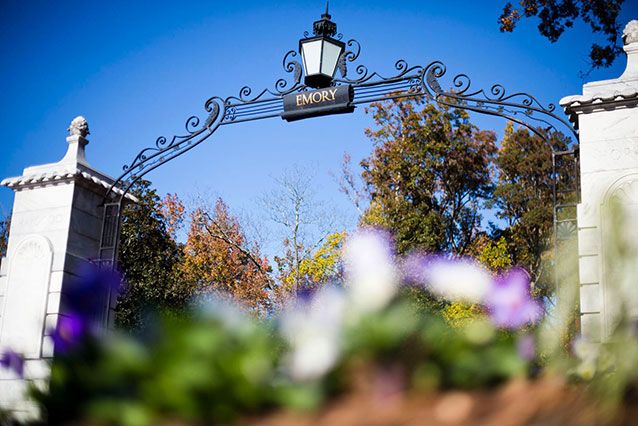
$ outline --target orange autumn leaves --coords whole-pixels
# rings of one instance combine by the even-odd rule
[[[221,199],[217,199],[213,207],[209,208],[200,206],[187,213],[183,203],[176,195],[169,194],[162,200],[162,213],[166,219],[168,230],[173,236],[187,221],[189,230],[183,247],[182,259],[177,266],[176,274],[179,280],[188,284],[194,296],[219,293],[229,295],[239,303],[253,310],[260,312],[267,308],[270,288],[272,284],[269,274],[271,269],[265,256],[261,255],[259,245],[248,240],[236,217],[231,214],[228,207]]]

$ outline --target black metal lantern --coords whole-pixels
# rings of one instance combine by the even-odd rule
[[[314,22],[313,27],[313,32],[314,36],[300,40],[299,47],[302,57],[305,74],[305,85],[315,88],[323,88],[331,85],[340,58],[345,49],[345,43],[332,37],[337,33],[337,27],[335,23],[330,20],[331,16],[328,12],[328,5],[320,20]]]

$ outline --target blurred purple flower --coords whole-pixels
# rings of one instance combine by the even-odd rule
[[[80,315],[72,313],[68,315],[60,315],[57,326],[51,336],[54,342],[54,345],[56,352],[64,353],[67,352],[80,343],[84,338],[88,330],[87,324],[84,318]]]
[[[519,337],[517,344],[517,349],[519,356],[523,359],[527,361],[531,361],[535,358],[536,350],[535,340],[533,335],[529,334],[524,335]]]
[[[20,377],[24,377],[24,356],[12,350],[6,350],[0,358],[0,366],[1,366],[12,371]]]
[[[121,276],[116,272],[108,270],[103,270],[90,266],[80,272],[78,279],[72,282],[64,290],[66,305],[66,310],[81,316],[86,321],[94,321],[104,309],[107,298],[110,293],[119,291],[121,283]]]
[[[401,396],[406,387],[405,372],[401,365],[396,364],[389,366],[381,367],[375,370],[375,374],[373,380],[373,392],[376,404],[386,404],[391,403],[393,399]]]
[[[492,287],[486,296],[485,303],[492,321],[497,327],[512,329],[517,329],[527,324],[533,323],[539,320],[542,315],[542,307],[537,301],[533,299],[530,293],[530,278],[526,271],[520,268],[513,268],[505,274],[498,277],[494,282]]]
[[[427,265],[436,257],[419,253],[412,253],[401,262],[401,269],[402,279],[405,284],[417,286],[421,285],[426,280],[427,276],[426,271]]]
[[[314,287],[305,287],[301,288],[296,291],[295,296],[296,300],[297,300],[304,303],[309,303],[313,298],[316,292],[318,287],[316,286]]]

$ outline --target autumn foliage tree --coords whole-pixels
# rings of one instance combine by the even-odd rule
[[[467,113],[461,110],[437,106],[422,99],[396,100],[373,104],[370,109],[376,128],[366,130],[366,134],[375,143],[372,155],[361,162],[363,168],[362,177],[371,202],[362,219],[363,224],[383,226],[394,232],[398,250],[401,254],[414,249],[432,252],[450,252],[463,255],[480,233],[483,205],[493,192],[491,162],[496,150],[494,132],[480,130],[470,122]]]
[[[332,233],[325,237],[322,244],[313,251],[304,252],[297,268],[293,266],[293,256],[285,241],[283,247],[285,251],[283,255],[274,257],[278,267],[278,286],[273,294],[275,301],[280,302],[284,301],[292,294],[300,290],[311,289],[332,282],[340,282],[343,278],[343,268],[341,256],[346,233],[342,231]]]
[[[343,232],[335,232],[327,236],[321,246],[307,257],[300,262],[300,274],[303,278],[305,287],[313,287],[333,281],[339,281],[343,279],[343,268],[341,256],[344,242],[347,234]]]
[[[262,311],[268,307],[269,288],[273,285],[269,274],[271,270],[267,260],[261,253],[258,245],[248,241],[236,217],[231,214],[228,206],[219,198],[212,209],[200,206],[190,213],[190,227],[183,253],[183,260],[179,266],[179,278],[190,287],[194,295],[204,295],[214,293],[229,295],[244,306],[256,311]]]

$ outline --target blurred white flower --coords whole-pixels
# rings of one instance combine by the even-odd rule
[[[282,335],[287,339],[291,346],[291,351],[286,358],[286,367],[293,379],[299,381],[307,381],[319,378],[328,372],[335,364],[339,357],[342,345],[341,341],[345,307],[346,303],[343,292],[333,287],[324,287],[317,292],[311,300],[297,300],[285,308],[280,317],[280,324]]]
[[[451,301],[461,301],[473,303],[481,303],[492,285],[492,277],[490,273],[474,262],[466,259],[454,260],[438,256],[426,256],[415,254],[406,259],[403,267],[406,280],[414,284],[422,285],[433,293]]]
[[[579,362],[575,369],[575,373],[584,380],[591,380],[596,373],[598,360],[600,355],[600,345],[587,340],[581,336],[579,336],[572,342],[573,348],[573,352]]]
[[[246,313],[228,293],[219,291],[201,295],[195,298],[191,301],[191,305],[197,313],[204,318],[217,320],[224,325],[225,328],[238,332],[252,329],[253,323]]]
[[[575,372],[578,376],[584,380],[592,380],[596,373],[596,362],[588,360],[579,363],[575,370]]]
[[[346,268],[346,284],[352,308],[357,312],[365,313],[378,311],[386,306],[398,292],[398,275],[394,263],[391,243],[388,235],[380,231],[368,230],[360,230],[347,240],[344,249],[344,260]]]
[[[591,342],[581,336],[577,336],[572,343],[574,355],[581,361],[590,361],[595,362],[598,358],[600,354],[600,345],[596,343]]]

